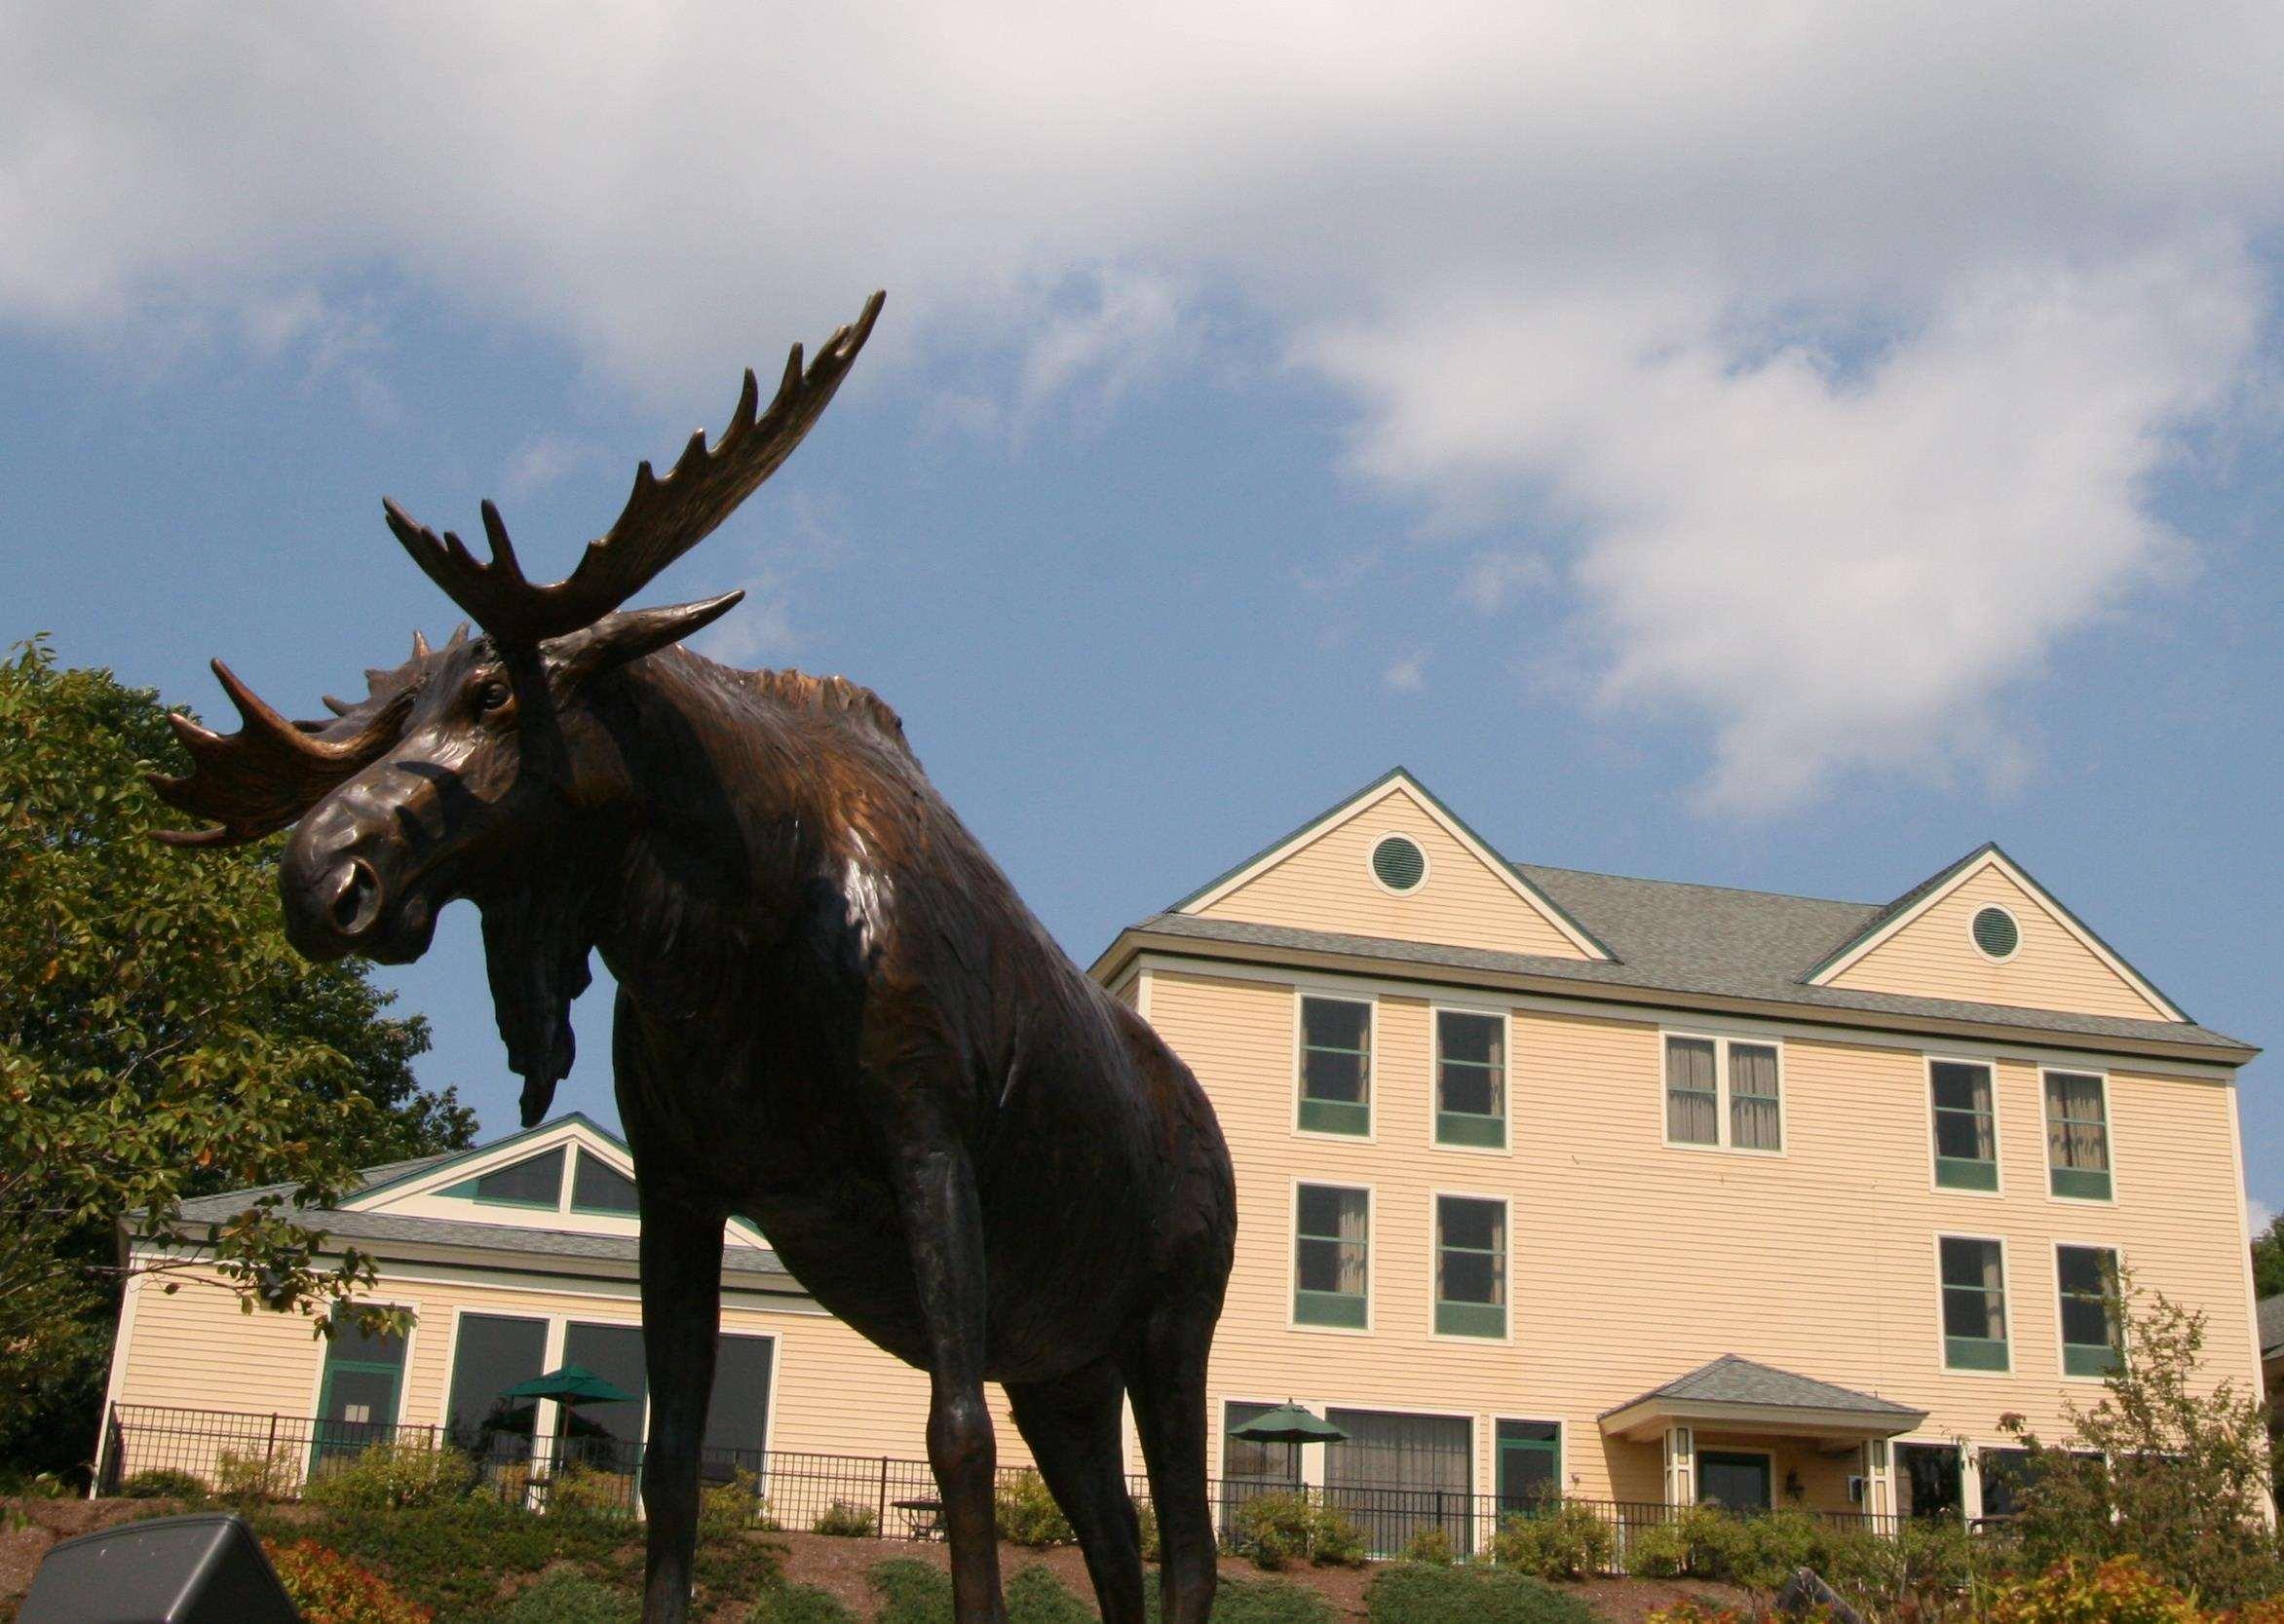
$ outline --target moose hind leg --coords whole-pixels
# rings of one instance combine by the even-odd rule
[[[930,1350],[931,1400],[927,1438],[931,1462],[942,1499],[951,1552],[956,1624],[1006,1624],[998,1563],[995,1507],[996,1446],[983,1389],[987,1311],[986,1275],[980,1208],[972,1170],[965,1155],[953,1149],[933,1149],[911,1155],[900,1170],[899,1198]]]
[[[651,1183],[638,1184],[641,1228],[639,1246],[646,1362],[652,1413],[643,1465],[642,1493],[647,1519],[647,1557],[642,1624],[682,1624],[688,1615],[700,1504],[700,1457],[714,1371],[719,1315],[722,1215],[654,1193]]]
[[[1170,1300],[1151,1313],[1126,1363],[1127,1385],[1146,1460],[1159,1524],[1162,1624],[1205,1624],[1211,1613],[1217,1580],[1217,1541],[1207,1492],[1207,1422],[1206,1369],[1218,1304],[1218,1292],[1209,1300]]]
[[[1080,1540],[1104,1624],[1142,1624],[1145,1615],[1139,1530],[1123,1469],[1121,1422],[1123,1383],[1115,1365],[1105,1359],[1054,1381],[1008,1385],[1013,1419],[1039,1466],[1042,1476]]]

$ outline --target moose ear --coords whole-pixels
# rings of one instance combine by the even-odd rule
[[[742,600],[743,591],[734,590],[714,598],[687,604],[612,613],[586,629],[550,641],[545,650],[561,676],[575,680],[602,673],[685,639],[722,616]]]

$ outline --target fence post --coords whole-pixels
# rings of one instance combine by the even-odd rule
[[[875,1529],[877,1537],[886,1538],[888,1528],[886,1514],[888,1507],[890,1457],[883,1455],[879,1462],[879,1488],[877,1515]]]

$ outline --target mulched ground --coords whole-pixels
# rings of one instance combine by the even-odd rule
[[[129,1521],[169,1514],[182,1509],[168,1502],[145,1500],[0,1500],[0,1611],[24,1594],[40,1560],[55,1541]],[[785,1571],[789,1579],[826,1589],[869,1624],[876,1616],[876,1603],[865,1577],[876,1564],[891,1557],[914,1558],[948,1571],[950,1550],[942,1542],[840,1538],[802,1531],[769,1535],[786,1548]],[[1581,1597],[1611,1624],[1640,1624],[1648,1613],[1690,1596],[1733,1605],[1742,1595],[1725,1585],[1632,1579],[1604,1579],[1557,1586]],[[1279,1574],[1322,1594],[1344,1619],[1362,1619],[1371,1569],[1299,1567]],[[1002,1545],[1001,1558],[1003,1580],[1031,1566],[1045,1566],[1073,1592],[1092,1602],[1082,1554],[1073,1546],[1037,1550]],[[1226,1578],[1256,1578],[1261,1571],[1242,1558],[1224,1558],[1220,1569]]]

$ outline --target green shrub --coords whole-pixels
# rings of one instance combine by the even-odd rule
[[[1876,1618],[1926,1618],[1941,1613],[1970,1592],[1979,1565],[1989,1566],[1993,1547],[1968,1532],[1963,1524],[1952,1519],[1907,1519],[1890,1534],[1868,1529],[1827,1532],[1820,1574],[1850,1604]]]
[[[1003,1478],[995,1490],[995,1510],[999,1538],[1020,1546],[1038,1548],[1074,1542],[1075,1532],[1037,1470],[1025,1469]]]
[[[809,1585],[780,1585],[764,1591],[746,1614],[747,1624],[857,1624],[855,1613],[827,1591]]]
[[[556,1568],[519,1592],[500,1615],[500,1624],[638,1624],[641,1608],[636,1598],[611,1588],[573,1568]]]
[[[847,1537],[869,1537],[876,1531],[876,1513],[872,1507],[836,1499],[816,1519],[812,1530],[818,1534]]]
[[[135,1473],[123,1482],[118,1491],[118,1496],[131,1499],[166,1498],[196,1502],[206,1498],[207,1484],[190,1472],[169,1468],[158,1468]]]
[[[480,1495],[381,1515],[327,1513],[314,1522],[280,1523],[272,1514],[257,1517],[257,1530],[270,1538],[312,1537],[386,1573],[406,1595],[454,1620],[489,1616],[503,1576],[537,1572],[561,1560],[603,1568],[639,1568],[640,1553],[632,1529],[625,1520],[560,1515],[537,1516]]]
[[[1145,1500],[1136,1507],[1137,1524],[1142,1557],[1146,1562],[1155,1563],[1161,1560],[1161,1553],[1160,1528],[1154,1501]]]
[[[1304,1560],[1322,1566],[1358,1566],[1367,1558],[1363,1532],[1337,1511],[1317,1503],[1302,1492],[1274,1492],[1253,1496],[1239,1508],[1236,1519],[1238,1548],[1263,1569],[1273,1571]]]
[[[1776,1511],[1764,1516],[1725,1520],[1730,1525],[1724,1549],[1724,1570],[1718,1575],[1758,1594],[1769,1595],[1781,1588],[1799,1567],[1808,1567],[1820,1571],[1828,1565],[1822,1528],[1816,1520],[1797,1511]]]
[[[545,1504],[550,1515],[626,1519],[635,1515],[637,1491],[634,1477],[577,1462],[561,1465],[548,1482]]]
[[[1095,1624],[1095,1612],[1044,1566],[1034,1564],[1017,1572],[1004,1586],[1009,1624]]]
[[[1689,1538],[1679,1524],[1669,1521],[1629,1528],[1624,1546],[1625,1571],[1631,1576],[1651,1578],[1672,1578],[1680,1576],[1688,1569],[1690,1555]]]
[[[406,1443],[373,1445],[350,1456],[330,1458],[314,1471],[303,1490],[304,1502],[343,1512],[361,1512],[429,1506],[465,1495],[477,1482],[478,1472],[475,1459],[456,1449]]]
[[[953,1617],[950,1575],[918,1559],[895,1558],[876,1564],[867,1574],[867,1584],[879,1601],[876,1624],[948,1624]]]
[[[1376,1575],[1366,1593],[1367,1617],[1375,1624],[1597,1624],[1597,1615],[1581,1602],[1521,1572],[1471,1567],[1440,1567],[1403,1562],[1384,1568]]]
[[[1220,1579],[1212,1613],[1212,1624],[1335,1624],[1335,1615],[1328,1602],[1314,1591],[1286,1579]],[[1161,1620],[1160,1576],[1155,1570],[1145,1575],[1146,1610],[1152,1624]]]
[[[1407,1542],[1402,1555],[1404,1561],[1431,1566],[1448,1567],[1455,1561],[1456,1554],[1453,1542],[1448,1532],[1439,1526],[1428,1526],[1418,1530]]]
[[[247,1454],[225,1449],[216,1454],[211,1483],[213,1496],[229,1504],[242,1507],[254,1506],[291,1497],[296,1482],[296,1452],[274,1450]]]
[[[1536,1512],[1512,1514],[1504,1518],[1492,1542],[1492,1557],[1497,1564],[1536,1577],[1575,1580],[1591,1576],[1611,1568],[1614,1540],[1612,1529],[1586,1505],[1565,1502]]]
[[[306,1624],[430,1624],[432,1611],[402,1596],[378,1575],[315,1541],[301,1540],[270,1551],[272,1564]]]
[[[701,1540],[727,1536],[748,1530],[779,1532],[779,1526],[769,1515],[768,1499],[760,1492],[759,1475],[743,1468],[736,1468],[730,1481],[704,1489],[701,1495],[700,1531]]]
[[[752,1603],[768,1590],[782,1584],[784,1548],[781,1543],[741,1531],[708,1534],[702,1530],[695,1555],[694,1578],[710,1607],[729,1601]]]

